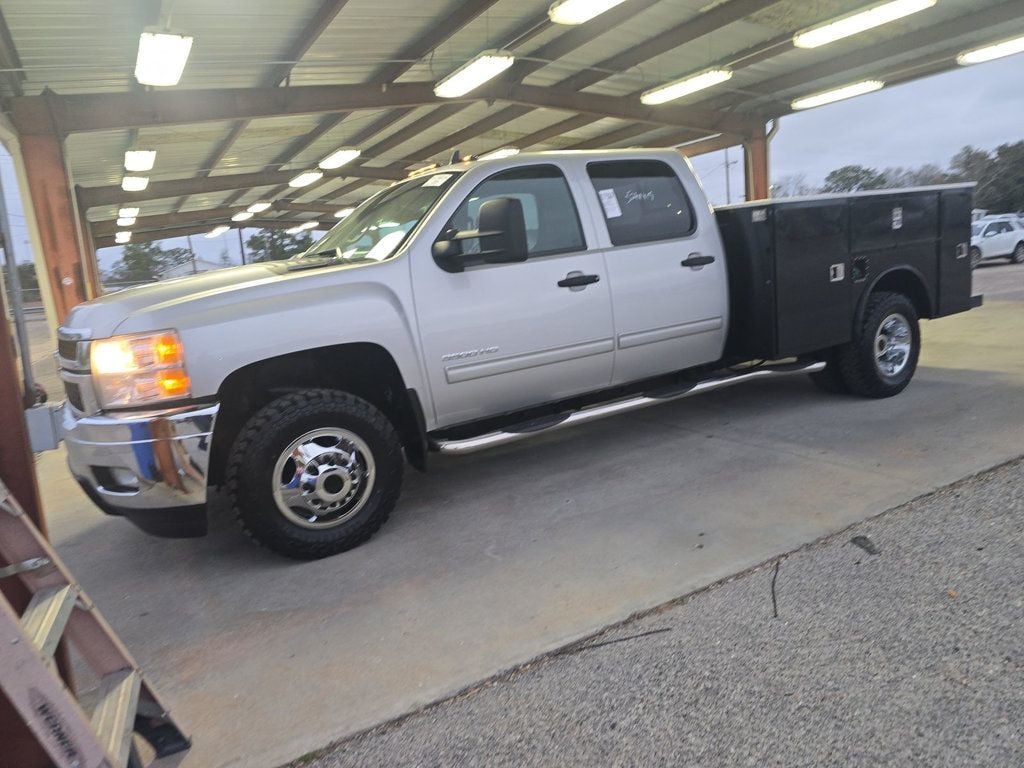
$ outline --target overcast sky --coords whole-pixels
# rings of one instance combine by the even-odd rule
[[[933,163],[945,167],[952,155],[967,144],[990,150],[1001,144],[1024,140],[1024,54],[988,63],[956,70],[850,100],[785,117],[771,148],[771,179],[803,173],[811,186],[819,185],[830,170],[852,163],[879,168]],[[0,152],[0,173],[10,214],[18,260],[29,260],[31,256],[10,158]],[[726,203],[725,156],[720,152],[694,158],[694,166],[714,204]],[[237,261],[239,249],[237,234],[233,231],[212,241],[201,236],[191,238],[199,256],[216,261],[224,248]],[[742,200],[744,171],[740,149],[730,151],[732,201]],[[115,247],[100,251],[101,267],[108,268],[121,251]],[[186,246],[184,238],[165,242],[165,247]]]

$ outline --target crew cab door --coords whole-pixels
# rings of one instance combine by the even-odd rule
[[[604,226],[605,256],[612,296],[617,352],[612,383],[618,384],[719,360],[726,339],[728,299],[724,251],[715,220],[693,175],[679,159],[679,170],[660,158],[588,161],[585,171],[591,185],[592,205]]]
[[[609,286],[601,252],[587,249],[594,236],[592,223],[581,221],[570,183],[559,165],[547,162],[523,165],[491,175],[463,194],[448,222],[425,233],[412,257],[413,287],[422,348],[438,426],[448,426],[548,402],[609,386],[614,349]],[[514,264],[467,263],[462,271],[446,271],[430,251],[433,242],[459,232],[475,230],[480,206],[489,199],[505,197],[521,201],[527,231],[527,260]],[[462,246],[469,253],[479,252],[479,241],[464,240]]]

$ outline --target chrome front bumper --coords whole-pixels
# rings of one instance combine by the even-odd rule
[[[208,469],[213,430],[219,405],[116,415],[78,416],[69,404],[64,405],[62,421],[69,465],[72,473],[92,500],[105,512],[126,517],[148,532],[166,536],[202,535],[205,531],[205,513]]]

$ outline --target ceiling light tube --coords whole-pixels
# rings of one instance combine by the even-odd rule
[[[136,220],[136,217],[132,216],[130,217],[119,217],[116,221],[116,225],[120,227],[129,227],[135,224]]]
[[[231,220],[236,222],[245,221],[253,218],[254,214],[249,211],[242,211],[232,215]]]
[[[794,45],[801,48],[816,48],[931,8],[936,5],[937,0],[892,0],[837,19],[822,25],[796,34],[793,39]]]
[[[876,80],[868,80],[861,82],[794,100],[791,104],[792,109],[797,110],[809,109],[831,103],[876,91],[884,87],[884,82]]]
[[[434,88],[435,95],[441,98],[456,98],[467,94],[498,75],[510,67],[516,61],[514,55],[510,52],[498,50],[484,51],[437,83]]]
[[[230,227],[226,225],[218,225],[212,229],[212,230],[205,234],[205,238],[214,238],[219,236],[229,231]]]
[[[311,220],[299,225],[299,230],[309,230],[317,228],[319,225],[319,221],[315,220]]]
[[[122,180],[121,186],[124,191],[135,192],[146,190],[149,182],[149,178],[145,176],[137,176],[125,175]]]
[[[347,207],[339,210],[334,213],[335,218],[343,219],[347,217],[353,213],[355,209],[354,207]]]
[[[1011,55],[1024,52],[1024,37],[1018,37],[998,43],[979,48],[966,51],[958,55],[957,60],[960,65],[965,66],[981,63]]]
[[[320,168],[326,170],[338,168],[355,159],[360,156],[361,152],[359,149],[351,148],[340,148],[323,159],[318,164]]]
[[[265,211],[272,207],[270,202],[257,202],[250,205],[246,210],[252,213],[260,213]]]
[[[515,147],[504,147],[486,153],[479,156],[478,160],[496,159],[500,159],[514,156],[520,153],[520,149]]]
[[[121,207],[118,212],[118,217],[134,218],[139,215],[140,209],[139,207]]]
[[[124,165],[126,171],[133,172],[145,172],[151,170],[155,164],[156,150],[137,150],[127,150],[124,154]]]
[[[656,88],[648,90],[641,94],[641,102],[646,105],[659,105],[708,88],[729,80],[733,75],[733,71],[726,69],[714,69],[702,73],[677,80]]]
[[[305,187],[319,180],[323,177],[322,171],[316,170],[310,170],[302,173],[292,179],[288,183],[289,186],[295,188]]]
[[[168,32],[144,31],[140,37],[134,76],[140,84],[155,86],[173,86],[179,83],[193,43],[193,37]]]
[[[551,21],[558,24],[575,25],[584,23],[620,4],[625,0],[560,0],[549,7],[548,14]]]
[[[131,239],[132,233],[129,231],[117,231],[115,234],[115,243],[120,244],[124,244],[128,243]]]

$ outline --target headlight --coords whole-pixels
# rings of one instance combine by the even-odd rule
[[[176,331],[162,331],[157,333],[125,335],[94,341],[90,344],[91,370],[98,398],[103,407],[120,407],[141,405],[166,400],[174,400],[190,396],[190,380],[185,370],[183,349]]]

